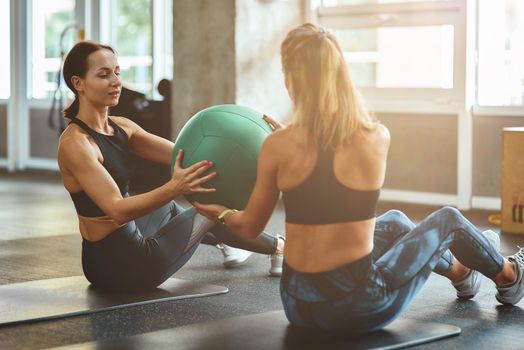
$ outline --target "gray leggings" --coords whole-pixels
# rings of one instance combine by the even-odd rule
[[[186,249],[190,248],[195,244],[202,243],[208,245],[216,245],[220,243],[224,243],[230,246],[259,253],[269,255],[274,253],[278,244],[278,238],[264,231],[256,239],[249,239],[243,238],[232,232],[226,226],[218,224],[213,227],[199,240],[190,240],[189,245]],[[144,237],[154,236],[161,228],[177,215],[188,210],[194,214],[194,208],[186,209],[174,201],[171,202],[150,214],[136,220],[135,221],[139,229]],[[193,236],[198,235],[198,232],[193,232]]]
[[[219,241],[231,246],[265,254],[273,254],[277,248],[278,238],[263,232],[255,239],[245,239],[229,231],[224,225],[211,223],[207,220],[203,220],[194,208],[184,209],[173,201],[153,212],[136,220],[130,222],[116,230],[103,239],[95,242],[83,240],[82,247],[82,264],[85,276],[94,286],[102,289],[127,291],[151,289],[159,285],[181,268],[191,258],[199,244],[207,234],[207,230],[212,234],[206,237],[207,244],[215,244]]]

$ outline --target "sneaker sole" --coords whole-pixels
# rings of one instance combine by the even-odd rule
[[[270,269],[269,274],[269,276],[274,277],[281,277],[282,273],[281,269],[280,271],[271,271]]]
[[[504,305],[514,305],[520,302],[524,296],[524,292],[523,294],[522,292],[517,301],[513,302],[504,301],[499,298],[498,295],[495,296],[497,301]]]
[[[476,296],[477,293],[471,295],[467,295],[461,296],[462,295],[457,295],[457,299],[462,300],[467,300],[471,299],[475,296]]]
[[[457,298],[460,300],[467,300],[471,299],[477,295],[480,289],[480,288],[482,281],[483,276],[480,274],[481,275],[477,277],[480,279],[481,279],[479,283],[477,283],[476,287],[473,291],[467,291],[472,294],[463,295],[459,295],[459,293],[457,290]]]
[[[249,257],[249,256],[244,259],[238,259],[226,261],[223,262],[223,266],[227,268],[232,268],[240,265],[247,261],[247,260]]]

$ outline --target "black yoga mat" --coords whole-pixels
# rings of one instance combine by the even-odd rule
[[[383,330],[371,333],[350,335],[336,335],[315,331],[300,329],[290,326],[282,310],[272,312],[243,316],[190,325],[116,339],[65,346],[68,349],[179,349],[187,350],[206,349],[258,349],[263,350],[302,349],[397,349],[435,341],[460,334],[461,328],[451,325],[400,318],[391,324]]]
[[[0,285],[0,326],[74,316],[157,302],[209,296],[229,292],[226,287],[189,281],[173,278],[169,279],[157,288],[147,292],[133,293],[112,293],[102,292],[93,288],[83,276],[70,277],[41,280],[4,285]]]

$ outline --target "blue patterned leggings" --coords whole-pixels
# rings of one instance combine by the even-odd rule
[[[333,270],[320,273],[305,273],[294,270],[285,264],[281,284],[281,296],[286,315],[291,323],[299,326],[318,328],[331,331],[348,331],[363,332],[381,329],[401,315],[427,280],[432,271],[442,274],[452,267],[453,255],[464,265],[480,272],[487,277],[493,278],[502,270],[504,259],[474,225],[469,222],[456,208],[444,207],[433,213],[416,225],[402,212],[395,210],[389,211],[377,218],[374,239],[374,248],[371,254],[351,263]]]

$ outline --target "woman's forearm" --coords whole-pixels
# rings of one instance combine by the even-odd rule
[[[238,211],[228,215],[224,218],[224,222],[229,229],[244,238],[250,239],[254,239],[259,235],[262,230],[247,222],[246,220],[246,216],[244,211]]]
[[[107,213],[115,222],[121,225],[145,215],[161,207],[176,197],[180,194],[170,180],[167,183],[155,189],[145,193],[119,199],[114,204],[114,209],[111,213]]]

